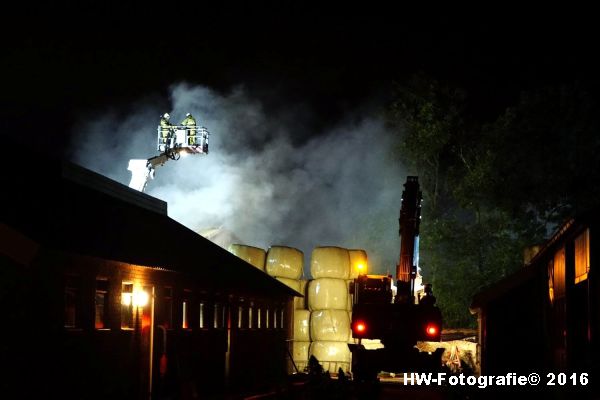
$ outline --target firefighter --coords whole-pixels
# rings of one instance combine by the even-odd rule
[[[433,294],[432,285],[429,283],[424,285],[424,290],[425,296],[420,299],[419,303],[425,306],[434,306],[436,302],[436,298]]]
[[[196,143],[196,122],[195,118],[190,114],[192,113],[187,113],[185,118],[181,123],[182,126],[186,127],[187,133],[187,141],[188,145],[195,145]]]
[[[168,142],[170,138],[172,135],[173,126],[170,122],[170,117],[169,113],[164,113],[160,120],[160,128],[162,144],[163,144],[167,147],[169,147]]]

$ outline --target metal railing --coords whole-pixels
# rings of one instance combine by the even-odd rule
[[[193,148],[198,153],[208,153],[208,143],[210,134],[207,128],[202,126],[193,126],[173,125],[166,127],[158,125],[157,130],[157,151],[164,152],[178,148]]]

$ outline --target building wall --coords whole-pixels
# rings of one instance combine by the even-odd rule
[[[599,241],[595,239],[597,223],[593,218],[569,223],[551,240],[526,268],[530,268],[532,273],[521,279],[509,289],[491,297],[479,307],[482,351],[482,374],[498,374],[510,372],[545,371],[553,372],[576,371],[592,373],[600,371],[600,352],[598,339],[600,332],[600,290],[596,272]],[[575,242],[584,232],[589,229],[589,271],[586,279],[576,279]]]
[[[512,372],[540,370],[544,362],[544,343],[542,339],[544,332],[544,322],[541,308],[539,302],[540,293],[536,289],[535,280],[531,279],[518,286],[502,297],[492,302],[486,307],[484,316],[485,323],[482,373],[488,374],[503,374]]]
[[[192,277],[175,272],[48,250],[42,248],[30,265],[25,266],[4,255],[1,259],[3,279],[0,293],[4,301],[3,311],[11,334],[0,350],[1,358],[15,364],[11,381],[5,383],[5,392],[17,391],[25,397],[58,395],[62,398],[95,398],[148,397],[151,389],[154,396],[200,396],[231,391],[243,393],[265,387],[285,377],[286,338],[290,335],[290,312],[293,297],[276,298],[266,293],[240,293],[206,287]],[[131,327],[122,326],[127,314],[122,311],[123,283],[132,283],[135,288],[143,288],[150,296],[148,305],[134,310]],[[105,327],[96,326],[96,300],[97,288],[107,297]],[[267,327],[264,320],[259,328],[256,318],[259,309],[278,313],[278,324]],[[225,312],[223,320],[215,328],[214,315],[215,303]],[[246,315],[239,326],[235,320],[238,308]],[[187,309],[187,327],[183,326],[183,301]],[[249,325],[249,305],[253,308],[254,323]],[[170,323],[166,323],[170,303],[172,317]],[[203,309],[202,317],[204,326],[200,326],[200,302]]]

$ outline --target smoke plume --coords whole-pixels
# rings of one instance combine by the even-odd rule
[[[206,156],[189,156],[157,168],[155,179],[148,182],[146,193],[168,202],[169,216],[197,232],[216,227],[231,232],[244,243],[266,249],[272,245],[287,245],[303,250],[306,259],[305,274],[309,278],[309,260],[313,248],[322,245],[367,249],[371,273],[393,272],[399,251],[399,242],[397,221],[405,173],[391,154],[394,139],[377,117],[352,118],[327,132],[306,132],[300,111],[296,117],[292,111],[283,115],[269,111],[240,88],[224,96],[207,88],[182,83],[171,87],[171,104],[158,104],[147,100],[133,105],[126,116],[108,110],[79,124],[72,147],[73,161],[81,165],[127,185],[130,177],[127,167],[129,159],[143,159],[156,155],[156,129],[160,115],[169,111],[172,123],[177,123],[190,111],[199,124],[210,130],[210,153]]]

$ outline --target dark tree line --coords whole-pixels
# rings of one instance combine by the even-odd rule
[[[432,283],[449,327],[473,326],[475,322],[468,309],[473,294],[523,265],[523,252],[526,247],[543,242],[558,224],[575,214],[593,208],[600,198],[600,110],[593,88],[579,83],[544,87],[522,93],[517,103],[508,107],[492,121],[486,121],[469,112],[468,92],[441,83],[423,75],[416,75],[409,81],[395,86],[394,99],[388,110],[388,122],[397,131],[398,143],[396,153],[409,170],[419,176],[424,196],[421,231],[420,264],[425,280]]]

